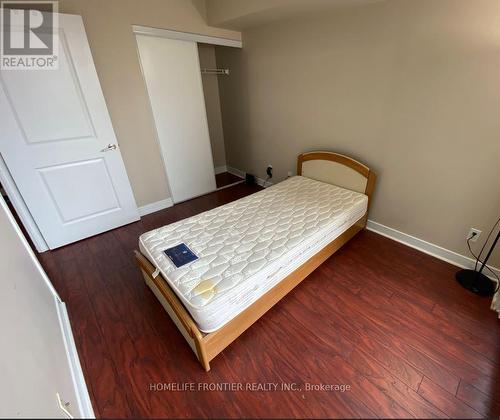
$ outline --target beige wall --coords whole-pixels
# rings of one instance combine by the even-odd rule
[[[226,165],[224,138],[221,113],[221,108],[218,83],[218,77],[226,77],[206,74],[202,78],[208,124],[214,167],[218,167]],[[198,44],[200,67],[205,68],[213,69],[217,68],[215,52],[215,46],[206,44]]]
[[[244,49],[240,51],[217,50],[218,65],[231,67],[232,75],[220,83],[220,89],[228,165],[263,176],[268,163],[274,166],[275,179],[283,179],[289,170],[295,171],[295,161],[297,153],[313,149],[336,150],[353,156],[373,167],[380,174],[370,219],[462,254],[467,254],[464,238],[471,226],[483,230],[483,238],[500,213],[500,3],[496,0],[396,0],[355,7],[319,17],[282,22],[243,31]],[[500,248],[491,261],[500,267]]]
[[[2,269],[2,276],[0,284],[0,326],[2,333],[0,368],[0,393],[2,400],[0,407],[0,418],[29,418],[33,417],[54,418],[67,418],[55,403],[55,395],[58,391],[64,399],[71,402],[71,410],[77,418],[85,415],[79,411],[71,375],[68,354],[73,348],[66,351],[52,287],[48,286],[46,277],[35,258],[28,250],[3,198],[0,195],[0,265]]]
[[[136,200],[139,206],[165,199],[170,195],[166,181],[166,177],[156,139],[153,121],[136,51],[135,39],[130,25],[135,24],[202,34],[234,39],[241,39],[240,33],[207,26],[204,19],[204,2],[199,0],[60,0],[60,13],[65,13],[82,15],[98,74]]]

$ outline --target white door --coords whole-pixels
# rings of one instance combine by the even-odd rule
[[[2,334],[0,365],[0,418],[68,418],[66,411],[76,417],[94,416],[81,369],[64,305],[58,298],[50,282],[21,233],[1,196],[0,197],[0,265],[2,269],[2,280],[0,284],[0,330]]]
[[[137,35],[138,48],[144,77],[149,95],[153,114],[173,201],[177,203],[215,190],[216,186],[200,68],[197,44],[191,41],[184,41],[151,36]]]
[[[21,194],[45,240],[51,249],[85,238],[139,219],[138,212],[118,146],[94,65],[81,16],[59,14],[59,70],[2,70],[0,76],[0,151]]]

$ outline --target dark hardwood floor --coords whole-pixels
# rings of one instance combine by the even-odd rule
[[[191,350],[143,281],[131,254],[141,233],[245,196],[259,188],[238,185],[144,217],[141,221],[40,256],[43,265],[67,305],[82,365],[96,414],[101,417],[404,417],[498,417],[500,413],[500,322],[489,308],[490,299],[478,297],[461,288],[454,280],[455,267],[371,232],[362,232],[328,260],[213,361],[209,374],[203,371]],[[229,390],[203,391],[161,390],[160,384],[182,386],[238,384],[278,384],[278,390],[233,391]],[[342,384],[351,386],[347,391],[306,390],[306,383],[317,385]],[[283,391],[281,385],[293,383],[302,389]]]
[[[223,173],[216,174],[216,187],[219,188],[243,181],[243,179],[231,173],[227,172],[223,172]]]

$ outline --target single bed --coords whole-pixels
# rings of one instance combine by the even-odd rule
[[[297,175],[264,190],[228,204],[143,234],[139,239],[140,252],[136,250],[136,259],[146,282],[177,326],[195,353],[205,370],[209,370],[211,360],[324,261],[366,225],[369,205],[375,182],[375,174],[367,166],[346,156],[331,152],[310,152],[299,155],[297,162]],[[177,268],[163,251],[181,243],[186,244],[197,256],[198,260]]]

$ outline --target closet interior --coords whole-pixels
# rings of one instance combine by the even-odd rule
[[[221,56],[233,53],[239,53],[234,48],[214,45],[210,44],[198,43],[198,49],[207,118],[213,162],[217,188],[223,188],[244,181],[228,167],[226,157],[226,148],[224,136],[224,127],[222,115],[222,108],[220,90],[231,76],[231,69],[218,62],[217,56],[221,62]]]

